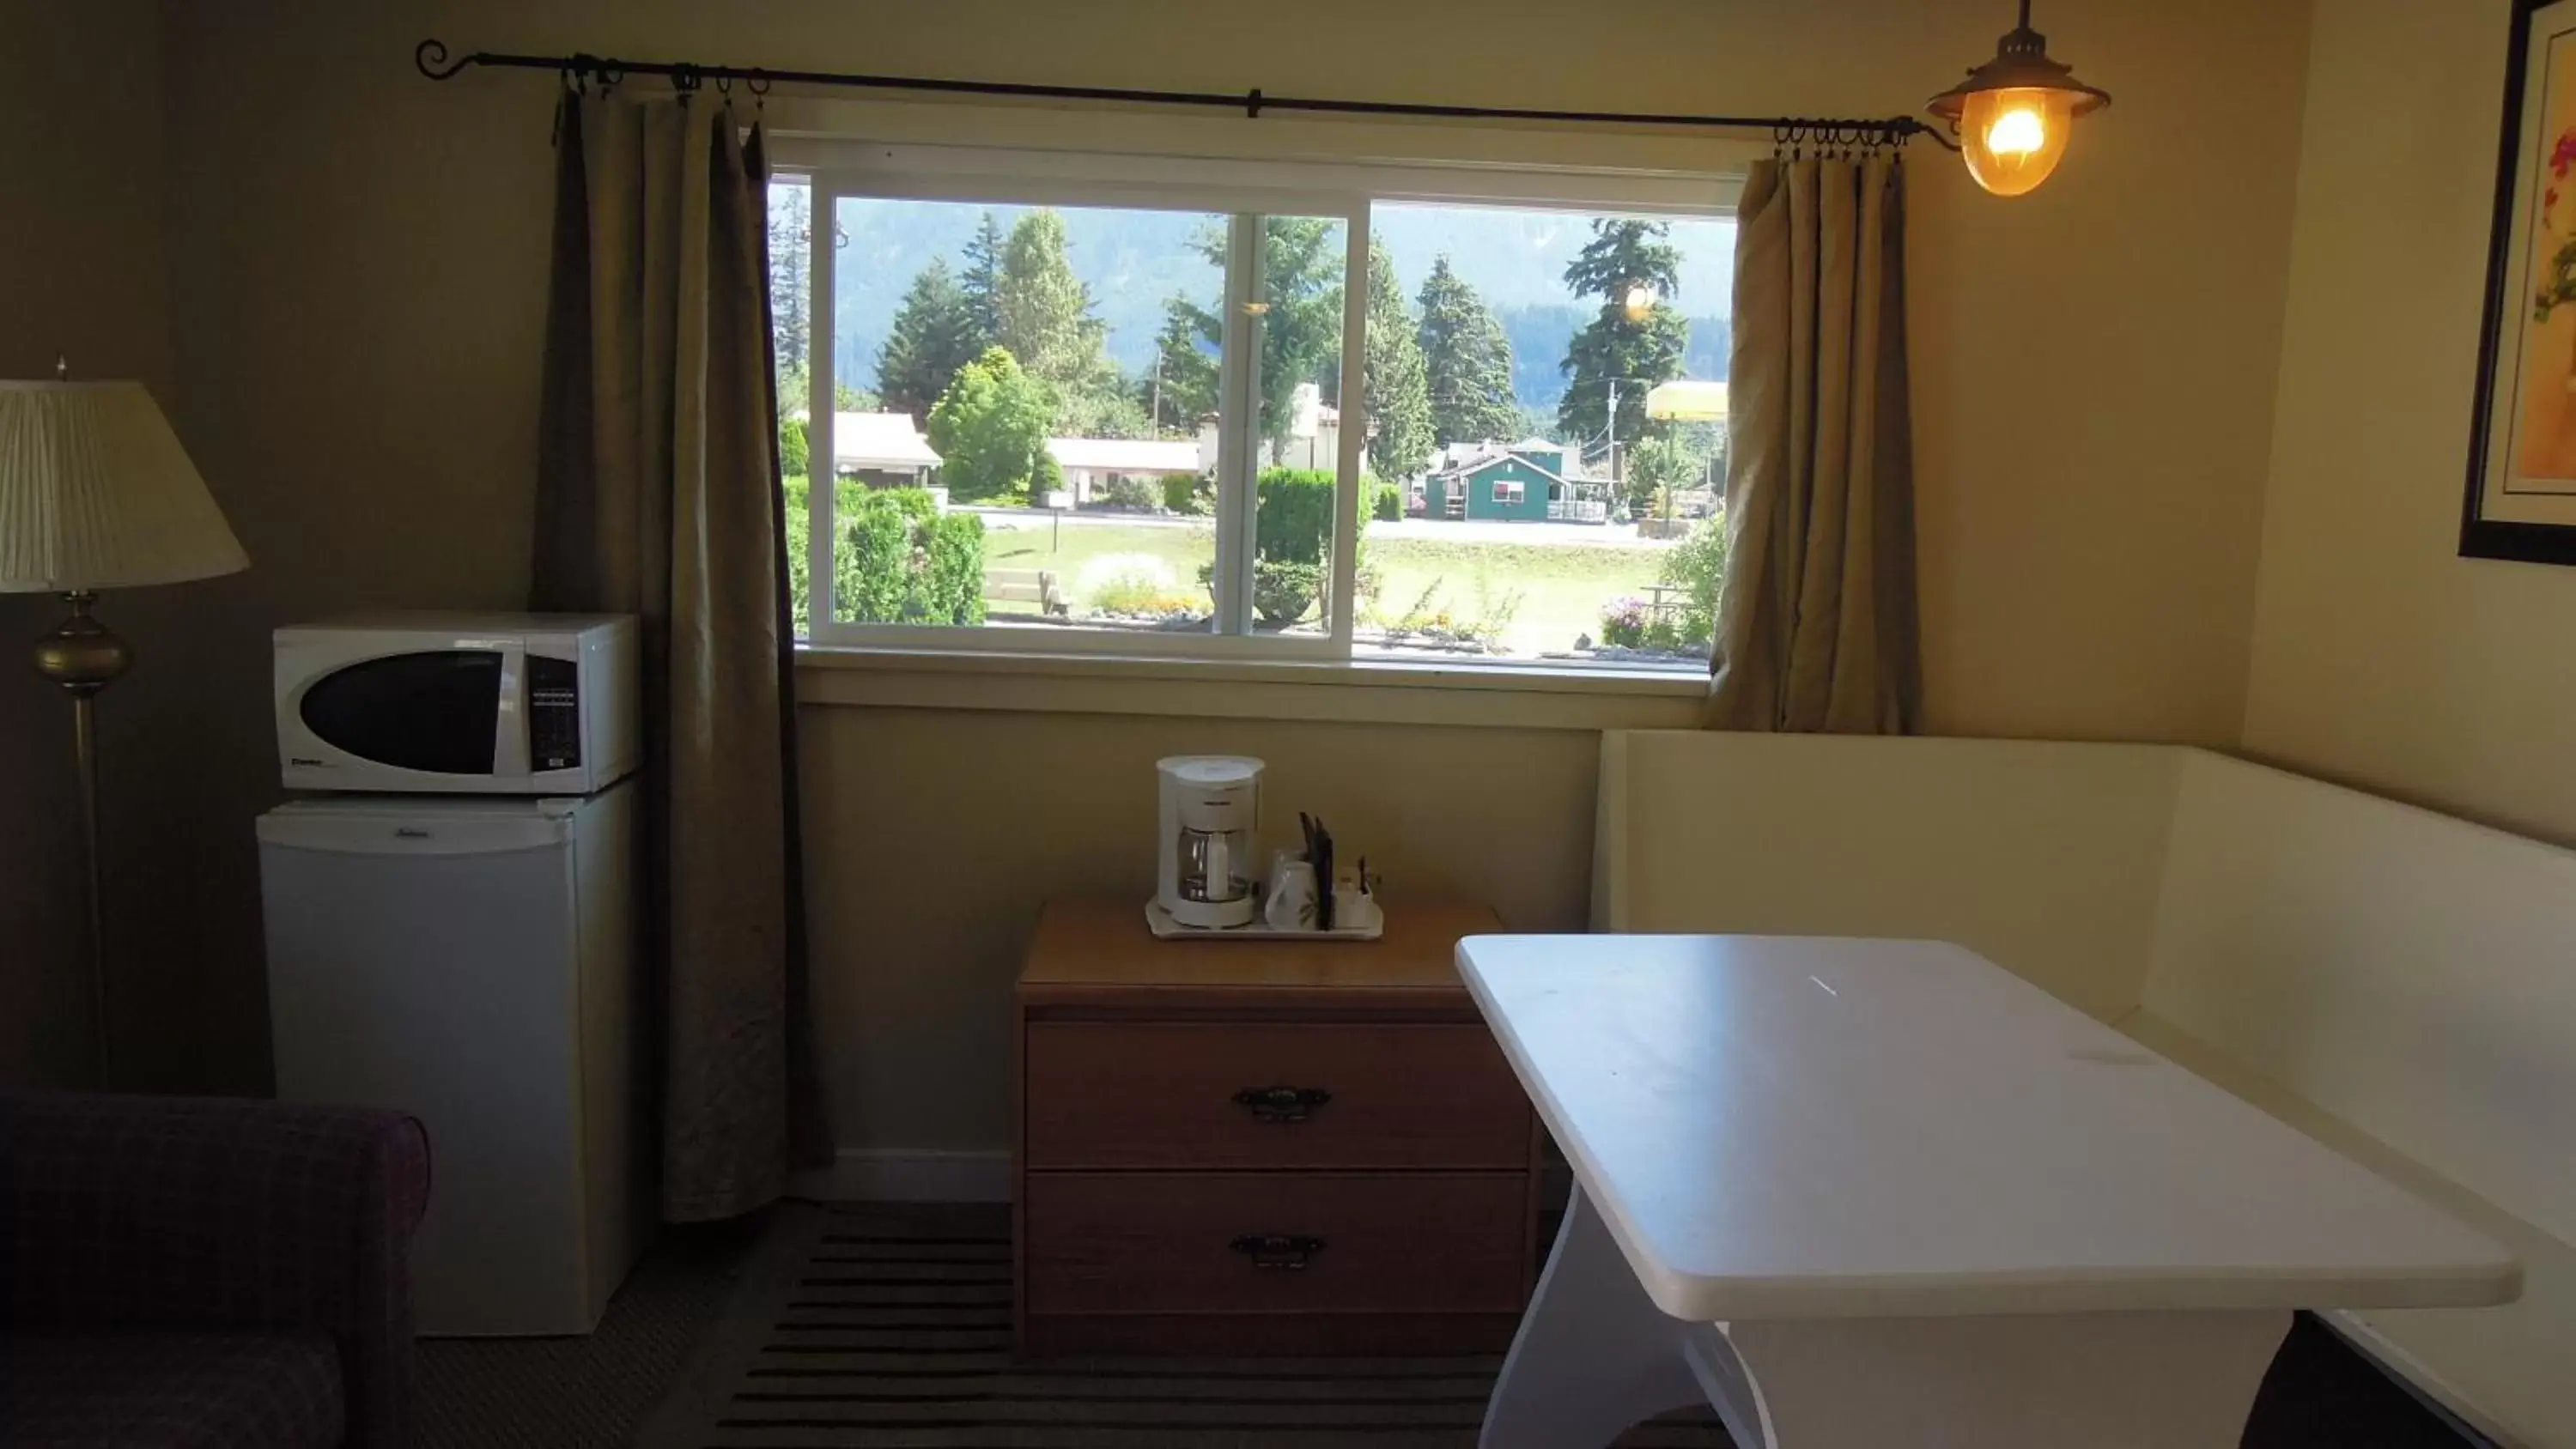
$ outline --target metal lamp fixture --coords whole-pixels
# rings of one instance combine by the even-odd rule
[[[1966,80],[1929,100],[1927,109],[1952,125],[1970,174],[1984,190],[2000,196],[2018,196],[2036,188],[2054,171],[2064,154],[2074,120],[2109,105],[2109,93],[2075,79],[2071,67],[2048,56],[2045,36],[2030,27],[2030,0],[2021,0],[2018,26],[2001,38],[1995,58],[1969,71]]]
[[[71,616],[35,646],[35,668],[70,694],[74,706],[76,758],[84,835],[96,1072],[106,1086],[109,1051],[93,696],[131,667],[131,650],[90,613],[98,589],[177,582],[242,571],[248,561],[202,480],[147,390],[136,381],[70,381],[61,362],[52,381],[0,381],[0,592],[59,593]]]

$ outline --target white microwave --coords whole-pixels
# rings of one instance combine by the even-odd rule
[[[642,755],[638,622],[626,615],[389,613],[282,627],[274,635],[274,703],[284,786],[335,791],[580,795],[601,790],[637,768]]]

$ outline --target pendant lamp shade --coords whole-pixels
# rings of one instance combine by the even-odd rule
[[[247,558],[201,478],[147,389],[135,381],[0,381],[0,592],[69,592],[168,583],[232,573],[247,568]]]

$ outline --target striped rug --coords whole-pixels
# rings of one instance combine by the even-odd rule
[[[1010,1353],[1011,1285],[1007,1210],[988,1206],[912,1208],[848,1205],[808,1209],[785,1217],[688,1383],[648,1422],[639,1449],[1309,1449],[1352,1444],[1381,1449],[1472,1449],[1499,1357],[1283,1359],[1057,1359],[1015,1364]],[[1621,1449],[1724,1449],[1726,1435],[1705,1410],[1641,1426],[1620,1441]]]

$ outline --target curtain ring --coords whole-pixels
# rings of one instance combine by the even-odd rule
[[[745,77],[745,87],[754,98],[756,114],[765,113],[765,98],[771,87],[772,82],[764,71],[754,69]]]

